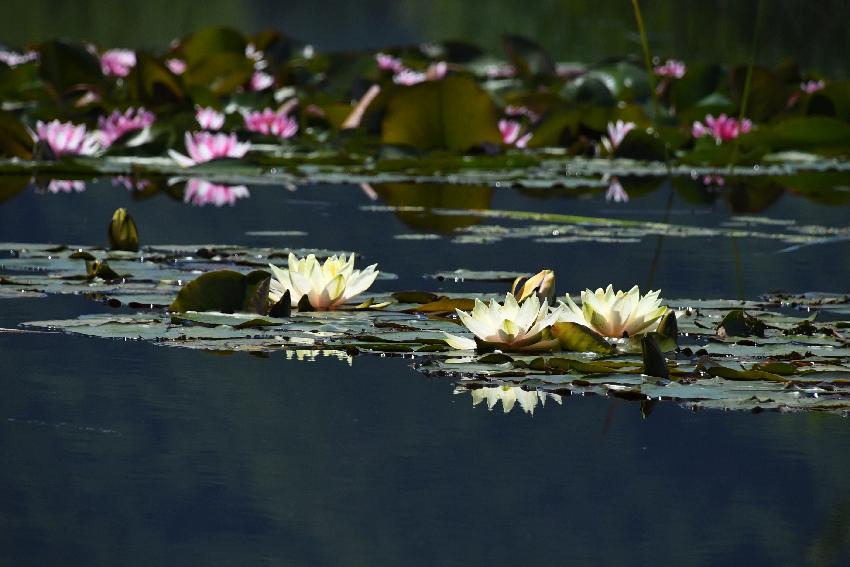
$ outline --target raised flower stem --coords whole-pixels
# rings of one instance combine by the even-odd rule
[[[739,113],[738,118],[738,123],[741,124],[745,118],[751,87],[752,79],[760,36],[761,22],[763,10],[763,0],[758,1],[753,34],[753,42],[751,47],[750,56]],[[740,145],[740,137],[735,139],[729,164],[729,169],[735,166],[737,161]]]

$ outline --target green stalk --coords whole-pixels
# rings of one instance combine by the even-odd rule
[[[653,126],[656,132],[659,133],[660,117],[660,102],[655,75],[653,70],[650,51],[647,34],[639,4],[639,0],[631,0],[633,7],[641,41],[645,66],[650,86],[653,103]],[[669,173],[670,167],[670,157],[666,142],[664,145],[665,159],[665,163]]]
[[[739,123],[745,118],[751,87],[752,78],[755,65],[760,37],[763,8],[763,0],[759,0],[757,6],[757,10],[753,34],[753,41],[751,46],[750,55],[741,103],[738,117]],[[735,140],[729,166],[730,170],[736,163],[739,151],[740,143],[740,137]]]

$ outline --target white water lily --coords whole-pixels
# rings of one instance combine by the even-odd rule
[[[369,288],[380,273],[375,269],[377,264],[370,265],[364,270],[354,270],[354,256],[353,252],[347,259],[345,255],[328,257],[322,265],[313,253],[302,259],[290,253],[288,260],[288,269],[282,269],[270,264],[273,276],[270,286],[269,298],[275,302],[279,301],[286,291],[289,291],[292,304],[297,305],[303,296],[307,297],[312,308],[318,310],[333,310]]]
[[[660,291],[650,291],[641,297],[638,285],[626,292],[620,291],[614,292],[611,284],[604,290],[600,288],[593,292],[589,288],[581,293],[582,306],[578,307],[568,295],[565,304],[561,303],[564,308],[560,321],[578,323],[589,327],[604,336],[615,338],[621,338],[654,331],[660,320],[667,311],[667,307],[661,306]]]
[[[551,350],[558,347],[559,341],[550,337],[549,329],[562,313],[562,306],[550,312],[548,300],[544,300],[542,305],[536,295],[531,295],[520,305],[511,293],[507,293],[503,305],[492,299],[488,305],[476,299],[473,310],[469,313],[460,310],[456,311],[462,323],[481,341],[501,350]],[[476,349],[476,342],[472,339],[445,333],[447,343],[452,347],[463,350]]]
[[[545,406],[546,398],[553,398],[557,403],[562,404],[562,399],[560,395],[541,391],[526,390],[518,386],[497,385],[468,390],[461,388],[456,389],[455,394],[470,390],[473,406],[476,406],[485,400],[489,410],[493,409],[497,403],[501,401],[503,412],[508,414],[517,403],[525,413],[533,415],[534,411],[538,404]]]

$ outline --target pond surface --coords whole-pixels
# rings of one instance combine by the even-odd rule
[[[248,565],[440,565],[501,564],[712,565],[846,565],[850,560],[850,489],[846,482],[850,436],[847,419],[835,415],[689,411],[671,402],[659,404],[644,418],[637,403],[597,396],[550,397],[527,413],[518,402],[507,414],[498,402],[490,411],[449,378],[424,377],[403,357],[356,356],[218,355],[128,341],[90,339],[57,334],[0,334],[4,396],[0,402],[0,563],[15,565]],[[540,223],[420,210],[389,211],[387,205],[556,213],[720,228],[744,226],[761,233],[782,233],[804,224],[846,229],[847,210],[785,191],[760,213],[734,214],[741,202],[728,187],[704,206],[688,203],[666,183],[623,204],[605,201],[605,189],[541,199],[514,189],[455,186],[402,187],[341,185],[249,187],[250,195],[229,207],[195,207],[161,194],[143,201],[107,181],[90,182],[84,192],[54,195],[31,188],[0,205],[0,241],[103,244],[112,210],[125,205],[135,217],[144,244],[232,243],[356,250],[400,279],[375,283],[377,290],[500,291],[506,284],[427,279],[423,275],[454,269],[535,271],[545,266],[557,271],[559,292],[600,285],[661,287],[667,297],[752,298],[771,290],[847,292],[850,247],[840,238],[786,252],[789,243],[770,238],[644,236],[614,243],[521,232]],[[11,328],[24,321],[111,311],[105,306],[74,295],[0,301],[0,327]],[[519,231],[517,237],[482,240],[495,226]]]

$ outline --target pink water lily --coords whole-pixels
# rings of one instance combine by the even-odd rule
[[[93,155],[99,151],[98,133],[88,133],[85,125],[76,125],[72,123],[54,120],[46,124],[38,120],[36,126],[36,132],[38,140],[47,144],[57,158],[66,155]]]
[[[182,75],[187,70],[187,66],[186,62],[180,59],[176,58],[172,58],[167,60],[166,60],[165,64],[172,73],[176,75]]]
[[[201,127],[207,130],[220,130],[224,124],[225,119],[225,115],[210,107],[202,107],[197,105],[195,106],[196,112],[196,120]]]
[[[390,71],[396,74],[406,68],[405,67],[401,59],[393,56],[393,55],[385,53],[377,53],[375,57],[378,65],[378,68],[383,71]]]
[[[682,78],[685,74],[687,69],[684,62],[672,59],[668,59],[663,65],[656,66],[653,70],[656,76],[672,78]]]
[[[692,134],[694,138],[706,136],[712,136],[718,145],[722,143],[736,139],[742,134],[748,133],[752,129],[752,124],[750,120],[744,119],[739,122],[737,119],[729,117],[725,114],[722,114],[716,118],[711,115],[707,115],[704,124],[698,121],[694,122],[692,128]]]
[[[607,126],[607,136],[603,136],[600,141],[608,154],[613,154],[620,145],[630,131],[632,131],[637,125],[632,122],[625,122],[620,119],[615,122],[609,122]]]
[[[504,119],[499,121],[498,125],[502,138],[503,143],[507,145],[512,145],[521,148],[526,148],[528,141],[532,138],[532,133],[528,133],[522,136],[520,134],[522,130],[522,126],[520,122],[513,120]]]
[[[10,67],[14,68],[14,67],[33,61],[38,60],[39,54],[34,51],[28,51],[24,53],[19,53],[12,51],[0,50],[0,62],[4,63]]]
[[[239,142],[235,134],[230,134],[203,132],[190,133],[185,133],[185,144],[189,157],[169,149],[169,154],[181,167],[189,167],[217,159],[228,158],[242,158],[250,149],[252,145],[248,142]]]
[[[262,91],[274,85],[274,78],[270,74],[260,71],[255,71],[252,76],[250,82],[250,90],[256,92]]]
[[[111,49],[104,52],[100,57],[100,61],[103,73],[108,76],[125,77],[129,74],[131,70],[136,64],[136,55],[134,51],[126,49]]]
[[[406,86],[410,86],[421,83],[427,80],[427,75],[424,73],[405,68],[394,75],[393,80],[394,83]]]
[[[295,135],[298,130],[298,123],[296,119],[289,116],[284,112],[267,108],[262,111],[257,111],[243,114],[245,128],[250,131],[260,133],[266,135],[272,135],[284,138],[289,138]]]
[[[393,82],[401,85],[410,86],[427,81],[431,81],[440,80],[444,78],[448,71],[448,66],[446,62],[441,61],[432,64],[423,72],[413,70],[402,66],[396,71],[393,78]]]
[[[226,205],[233,206],[238,199],[247,198],[251,195],[248,190],[244,185],[236,186],[231,186],[219,184],[215,184],[203,179],[196,178],[192,178],[187,181],[183,199],[184,203],[200,206],[211,205],[218,207]]]
[[[106,117],[100,117],[98,120],[98,125],[100,132],[100,142],[105,147],[109,147],[117,140],[129,132],[140,130],[151,126],[155,120],[155,114],[142,108],[135,109],[129,108],[123,113],[116,110]]]
[[[259,50],[253,43],[249,43],[246,47],[245,52],[245,56],[252,61],[256,70],[260,70],[267,67],[267,63],[264,59],[265,55],[263,51]]]
[[[801,83],[800,87],[802,91],[808,94],[812,94],[818,91],[823,89],[826,85],[825,81],[821,80],[810,80],[805,82]]]

